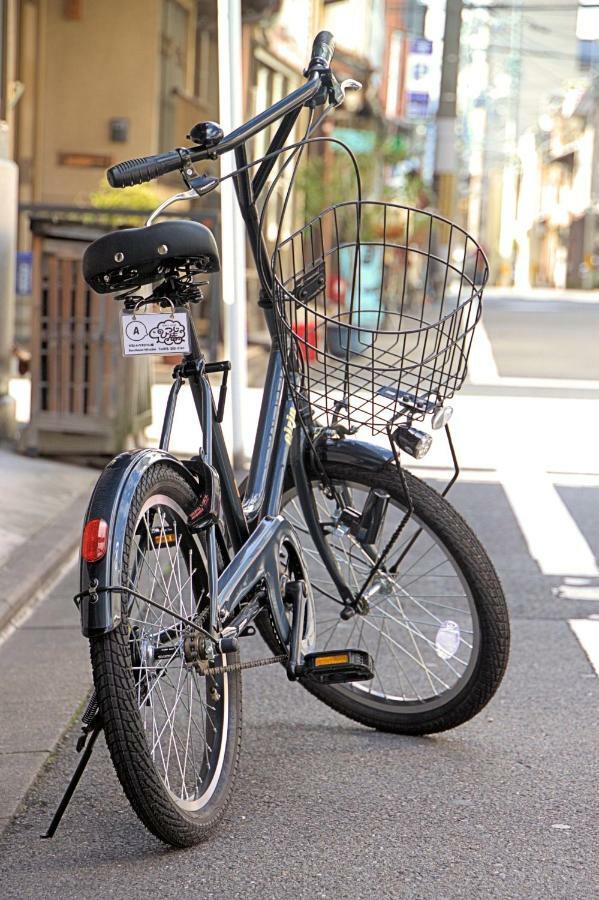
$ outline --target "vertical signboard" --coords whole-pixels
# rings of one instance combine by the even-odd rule
[[[432,52],[433,46],[432,42],[424,38],[420,38],[410,41],[406,70],[405,91],[405,106],[407,118],[414,120],[427,118],[431,113],[431,102],[433,71],[433,56]]]

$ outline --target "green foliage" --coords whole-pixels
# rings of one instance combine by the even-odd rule
[[[305,216],[308,220],[318,215],[331,204],[358,199],[358,189],[353,164],[348,155],[341,148],[333,149],[331,145],[323,152],[312,152],[308,158],[303,160],[297,177],[296,188],[303,199]],[[399,200],[387,184],[389,171],[406,157],[406,147],[395,137],[379,138],[372,152],[355,154],[360,174],[362,189],[362,199],[398,200],[400,202],[410,202],[412,198]],[[418,191],[410,191],[415,197]]]
[[[103,179],[97,190],[90,194],[89,199],[90,205],[98,210],[126,210],[139,210],[140,214],[124,216],[117,214],[101,218],[111,225],[117,225],[128,224],[135,225],[145,218],[147,214],[158,206],[161,201],[160,196],[152,186],[144,184],[120,189],[114,189],[109,186],[107,180]]]

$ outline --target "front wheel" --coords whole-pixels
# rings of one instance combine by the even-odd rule
[[[137,815],[153,834],[174,846],[190,846],[207,837],[222,817],[229,801],[237,767],[241,734],[241,673],[236,670],[204,677],[190,660],[189,637],[194,633],[179,617],[208,627],[207,565],[203,547],[187,526],[188,514],[198,505],[195,492],[177,470],[166,462],[151,466],[140,480],[128,508],[122,550],[122,621],[113,632],[91,639],[93,675],[108,748],[120,782]],[[217,665],[236,662],[238,657],[217,657]],[[160,610],[141,599],[145,596],[164,607]]]
[[[375,678],[369,682],[333,685],[304,684],[307,689],[325,703],[349,717],[380,730],[408,734],[426,734],[456,727],[476,715],[494,695],[506,670],[509,648],[509,622],[503,591],[492,564],[474,533],[450,504],[431,487],[405,471],[414,512],[380,572],[367,589],[368,613],[346,620],[340,615],[344,608],[327,571],[311,539],[294,486],[288,478],[281,511],[300,534],[314,594],[316,617],[316,648],[321,650],[354,647],[369,651],[375,666]],[[327,464],[325,472],[345,504],[361,513],[374,490],[390,496],[376,548],[362,544],[339,521],[339,507],[317,475],[312,476],[312,488],[320,523],[345,581],[356,594],[406,511],[406,497],[398,471],[390,465],[378,470]]]

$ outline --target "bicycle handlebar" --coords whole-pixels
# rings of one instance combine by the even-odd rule
[[[335,50],[335,41],[331,32],[323,31],[318,34],[314,40],[312,50],[312,57],[307,71],[309,72],[319,68],[329,69]]]
[[[173,150],[162,154],[123,161],[109,168],[106,173],[109,184],[113,187],[125,187],[143,183],[154,179],[160,176],[181,168],[183,160],[179,150]]]
[[[308,80],[290,94],[227,135],[216,145],[208,149],[204,147],[179,148],[156,155],[124,161],[109,168],[106,173],[109,184],[115,188],[121,188],[150,181],[160,176],[183,169],[186,162],[196,162],[207,159],[213,159],[238,147],[255,134],[294,110],[307,104],[320,90],[323,75],[329,71],[330,63],[333,57],[335,45],[333,35],[329,32],[323,31],[318,34],[314,40],[311,59],[306,72]]]

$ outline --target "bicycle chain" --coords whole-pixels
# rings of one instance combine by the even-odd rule
[[[226,674],[230,672],[239,671],[271,665],[288,661],[288,654],[281,654],[275,656],[242,662],[229,664],[224,666],[210,667],[205,671],[201,669],[196,665],[196,670],[198,674],[205,677]],[[197,618],[197,623],[202,626],[207,618],[209,613],[209,607],[206,607]]]
[[[236,671],[241,671],[247,669],[262,667],[278,663],[286,662],[289,657],[285,654],[280,654],[282,655],[236,663],[215,667],[211,667],[204,671],[198,669],[198,674],[205,676],[211,676],[225,674]]]
[[[286,662],[288,658],[287,654],[281,654],[276,656],[243,662],[229,664],[224,666],[210,667],[204,672],[196,666],[196,671],[201,675],[205,677],[209,675],[214,676],[247,669],[262,667],[279,663]],[[209,611],[207,608],[199,618],[199,623],[203,625]]]

